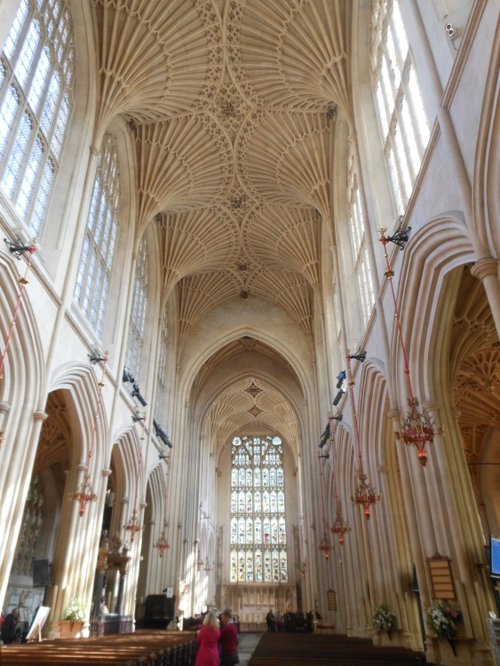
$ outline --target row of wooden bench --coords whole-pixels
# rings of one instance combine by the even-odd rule
[[[263,635],[250,660],[249,666],[333,666],[396,666],[413,666],[426,663],[424,653],[417,653],[402,647],[376,646],[368,639],[360,639],[334,634],[312,634],[278,633],[270,632]]]
[[[57,665],[76,666],[84,665],[145,666],[192,666],[195,644],[195,634],[190,632],[139,631],[134,633],[85,639],[62,639],[24,644],[12,644],[0,647],[0,665],[5,666],[53,666]]]

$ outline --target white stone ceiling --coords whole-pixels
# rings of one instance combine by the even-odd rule
[[[332,224],[332,138],[338,114],[349,115],[350,100],[348,60],[351,0],[94,0],[97,29],[100,109],[99,126],[104,129],[113,117],[121,115],[127,119],[136,150],[139,230],[157,224],[162,238],[163,297],[177,293],[180,339],[188,335],[192,325],[213,308],[232,298],[259,298],[273,303],[287,313],[308,336],[312,336],[314,291],[319,285],[320,240],[321,224]],[[213,409],[229,423],[224,433],[248,417],[243,383],[234,393],[230,417],[227,395]],[[281,393],[269,394],[265,409],[284,401]]]

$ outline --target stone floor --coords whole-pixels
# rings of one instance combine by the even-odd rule
[[[257,645],[262,637],[262,633],[252,633],[242,632],[239,636],[239,641],[238,650],[240,661],[239,666],[248,666],[251,657]]]

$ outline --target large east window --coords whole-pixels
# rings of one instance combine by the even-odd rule
[[[110,134],[106,134],[104,138],[94,183],[74,296],[75,300],[83,312],[87,321],[101,338],[103,333],[104,321],[109,291],[118,225],[120,205],[120,188],[117,153],[114,140]]]
[[[64,140],[72,108],[72,85],[74,70],[74,52],[71,19],[68,3],[63,0],[22,0],[0,57],[0,188],[12,205],[19,218],[27,225],[31,234],[37,236],[42,229],[59,164]]]
[[[400,11],[398,0],[372,0],[371,58],[372,82],[379,124],[384,144],[384,151],[388,166],[396,210],[399,217],[404,213],[422,162],[423,155],[429,139],[430,132],[419,85]]]
[[[240,582],[260,582],[279,583],[288,581],[285,511],[285,494],[282,441],[278,436],[258,437],[244,437],[233,438],[231,450],[230,563],[230,581],[235,583]]]

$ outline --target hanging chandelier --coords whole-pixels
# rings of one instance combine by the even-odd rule
[[[197,563],[197,567],[198,571],[201,571],[202,568],[204,563],[202,558],[201,553],[200,553],[198,557]]]
[[[409,446],[415,446],[417,450],[417,456],[422,466],[426,465],[428,456],[426,446],[433,443],[434,437],[434,431],[432,423],[429,417],[418,411],[418,399],[414,397],[408,398],[408,402],[410,410],[406,416],[401,421],[401,433],[397,432],[396,435],[397,439],[402,438],[405,444]]]
[[[369,519],[371,514],[371,508],[380,498],[372,485],[368,483],[368,479],[363,469],[363,463],[360,439],[359,426],[356,408],[356,403],[354,389],[355,383],[351,366],[351,359],[355,359],[362,363],[366,360],[366,351],[350,354],[348,349],[347,358],[348,384],[351,389],[351,395],[353,416],[355,428],[355,434],[358,453],[358,484],[355,490],[355,494],[351,497],[352,501],[362,507],[366,518]]]
[[[351,531],[351,528],[344,518],[343,518],[341,506],[340,502],[337,502],[337,509],[335,522],[331,528],[332,533],[336,534],[340,545],[343,545],[345,541],[345,534]]]
[[[435,433],[433,424],[430,418],[418,409],[419,401],[414,395],[410,372],[408,356],[405,344],[395,290],[393,283],[394,272],[391,268],[387,251],[387,245],[390,241],[399,246],[402,251],[408,241],[409,232],[411,228],[403,229],[401,220],[397,231],[391,236],[385,236],[386,229],[380,229],[380,241],[383,246],[386,269],[385,275],[389,284],[394,306],[394,316],[398,335],[404,359],[404,372],[407,379],[409,412],[399,420],[401,432],[396,432],[396,438],[402,440],[408,446],[414,446],[417,451],[417,456],[421,465],[425,468],[428,458],[427,446],[434,442]]]
[[[163,529],[161,533],[160,537],[158,541],[154,546],[158,551],[160,557],[161,559],[166,551],[170,546],[167,540],[166,535],[167,528],[168,526],[166,522],[164,522]]]
[[[136,509],[134,508],[130,519],[128,523],[124,527],[125,531],[130,532],[130,537],[132,543],[135,539],[135,535],[143,529],[138,519]]]
[[[69,495],[70,501],[77,501],[79,504],[79,514],[81,518],[84,514],[86,505],[91,502],[96,501],[97,497],[95,493],[93,493],[90,481],[90,477],[87,470],[82,480],[82,482],[78,491],[74,493]]]
[[[371,514],[371,508],[376,502],[380,500],[380,495],[378,495],[372,485],[368,483],[366,474],[360,473],[358,476],[358,484],[356,488],[354,496],[351,497],[352,501],[363,507],[364,514],[367,519],[369,519]]]
[[[320,483],[321,501],[321,505],[323,521],[323,536],[320,542],[319,548],[325,560],[328,560],[331,548],[330,540],[329,540],[327,532],[327,526],[325,505],[324,488],[324,478],[323,469],[320,465]],[[329,431],[330,434],[330,428]]]
[[[79,514],[81,518],[84,514],[86,505],[97,500],[97,496],[92,489],[90,473],[89,472],[93,455],[95,443],[97,428],[102,400],[102,392],[104,385],[104,378],[106,370],[106,365],[108,361],[108,353],[101,354],[94,351],[89,357],[91,364],[101,364],[102,373],[97,385],[98,391],[98,397],[96,406],[93,417],[92,429],[87,457],[87,463],[81,485],[75,493],[69,495],[70,501],[77,501],[79,504]]]
[[[326,561],[329,559],[330,552],[332,548],[328,537],[326,533],[324,531],[322,540],[321,540],[319,548],[322,553],[323,556]]]
[[[332,459],[333,473],[333,491],[336,507],[336,515],[334,524],[330,529],[332,533],[336,534],[340,545],[343,545],[345,541],[345,534],[351,531],[351,528],[343,517],[341,503],[338,496],[336,481],[336,472],[337,468],[336,461]],[[333,420],[341,421],[343,417],[341,413],[334,417],[330,413],[329,418],[329,428],[330,448],[333,457],[335,451],[334,446],[334,434],[332,424]],[[343,382],[345,380],[346,374],[343,370],[338,377],[339,382]]]
[[[170,457],[165,455],[164,459],[166,464],[166,468],[164,490],[164,504],[162,508],[163,514],[164,514],[163,527],[160,537],[158,541],[154,547],[157,548],[160,558],[162,558],[165,552],[170,546],[167,539],[168,523],[166,516],[167,494],[169,469]]]
[[[142,471],[143,467],[142,448],[145,436],[144,436],[146,417],[143,417],[140,422],[142,427],[142,433],[139,439],[138,445],[137,462],[137,474],[134,492],[134,500],[132,514],[127,524],[124,525],[124,530],[130,533],[130,540],[133,542],[137,533],[138,533],[144,529],[141,524],[137,509],[137,506],[140,506],[140,502],[143,495],[142,488]]]

